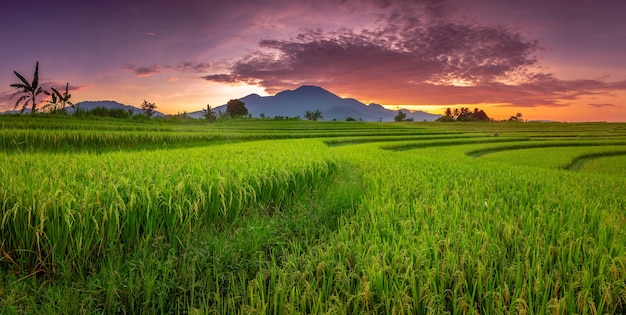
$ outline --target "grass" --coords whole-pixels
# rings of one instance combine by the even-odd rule
[[[84,120],[48,117],[0,117],[8,144],[14,135],[25,135],[1,153],[0,178],[0,313],[84,313],[301,314],[338,313],[342,314],[589,313],[623,313],[626,309],[626,188],[625,176],[606,176],[624,169],[624,155],[606,156],[624,150],[624,124],[452,123],[362,123],[283,121],[234,121],[212,124],[99,121],[99,132],[88,131]],[[587,160],[577,172],[564,171],[561,166],[580,157]],[[53,138],[66,138],[64,149],[55,149]],[[70,138],[87,139],[78,148]]]
[[[578,170],[584,172],[596,173],[603,176],[619,176],[624,177],[626,172],[626,168],[624,167],[626,164],[626,157],[624,153],[619,155],[607,156],[600,156],[586,161]]]

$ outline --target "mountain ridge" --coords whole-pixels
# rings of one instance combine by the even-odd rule
[[[359,120],[368,121],[393,121],[398,111],[386,109],[382,105],[373,103],[367,105],[353,98],[342,98],[323,88],[316,86],[306,85],[293,90],[282,91],[272,96],[260,96],[254,93],[241,98],[252,117],[258,117],[262,114],[266,117],[280,116],[285,117],[304,117],[306,111],[313,111],[318,110],[322,112],[323,120],[344,120],[349,117]],[[404,110],[408,118],[412,118],[416,121],[432,121],[442,116],[421,111]],[[226,105],[221,105],[213,108],[214,112],[226,112]],[[198,118],[202,117],[202,111],[187,113],[191,117]]]

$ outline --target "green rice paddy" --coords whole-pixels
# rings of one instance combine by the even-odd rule
[[[42,313],[331,314],[617,314],[626,312],[626,124],[601,123],[386,123],[238,120],[209,124],[80,119],[40,115],[35,117],[0,116],[0,314]]]

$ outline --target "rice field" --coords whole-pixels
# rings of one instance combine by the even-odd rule
[[[595,123],[377,123],[246,120],[209,124],[150,122],[7,116],[0,119],[0,314],[41,313],[310,314],[620,314],[626,312],[626,124]]]

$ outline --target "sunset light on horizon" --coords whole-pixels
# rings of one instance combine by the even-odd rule
[[[339,96],[354,98],[366,104],[377,103],[391,109],[405,108],[442,115],[446,107],[482,108],[491,118],[504,119],[521,112],[526,120],[626,122],[626,23],[623,18],[626,2],[615,0],[602,1],[572,0],[507,2],[494,0],[328,0],[208,1],[194,0],[182,2],[136,0],[93,2],[71,0],[55,2],[37,0],[26,3],[13,3],[0,13],[4,26],[0,31],[4,49],[0,50],[0,112],[13,109],[17,98],[10,98],[16,91],[9,85],[18,82],[13,70],[31,79],[37,61],[42,86],[62,89],[68,81],[73,102],[111,100],[138,107],[144,100],[156,103],[159,111],[168,114],[197,111],[209,104],[214,107],[253,93],[266,96],[308,85],[319,86]]]

